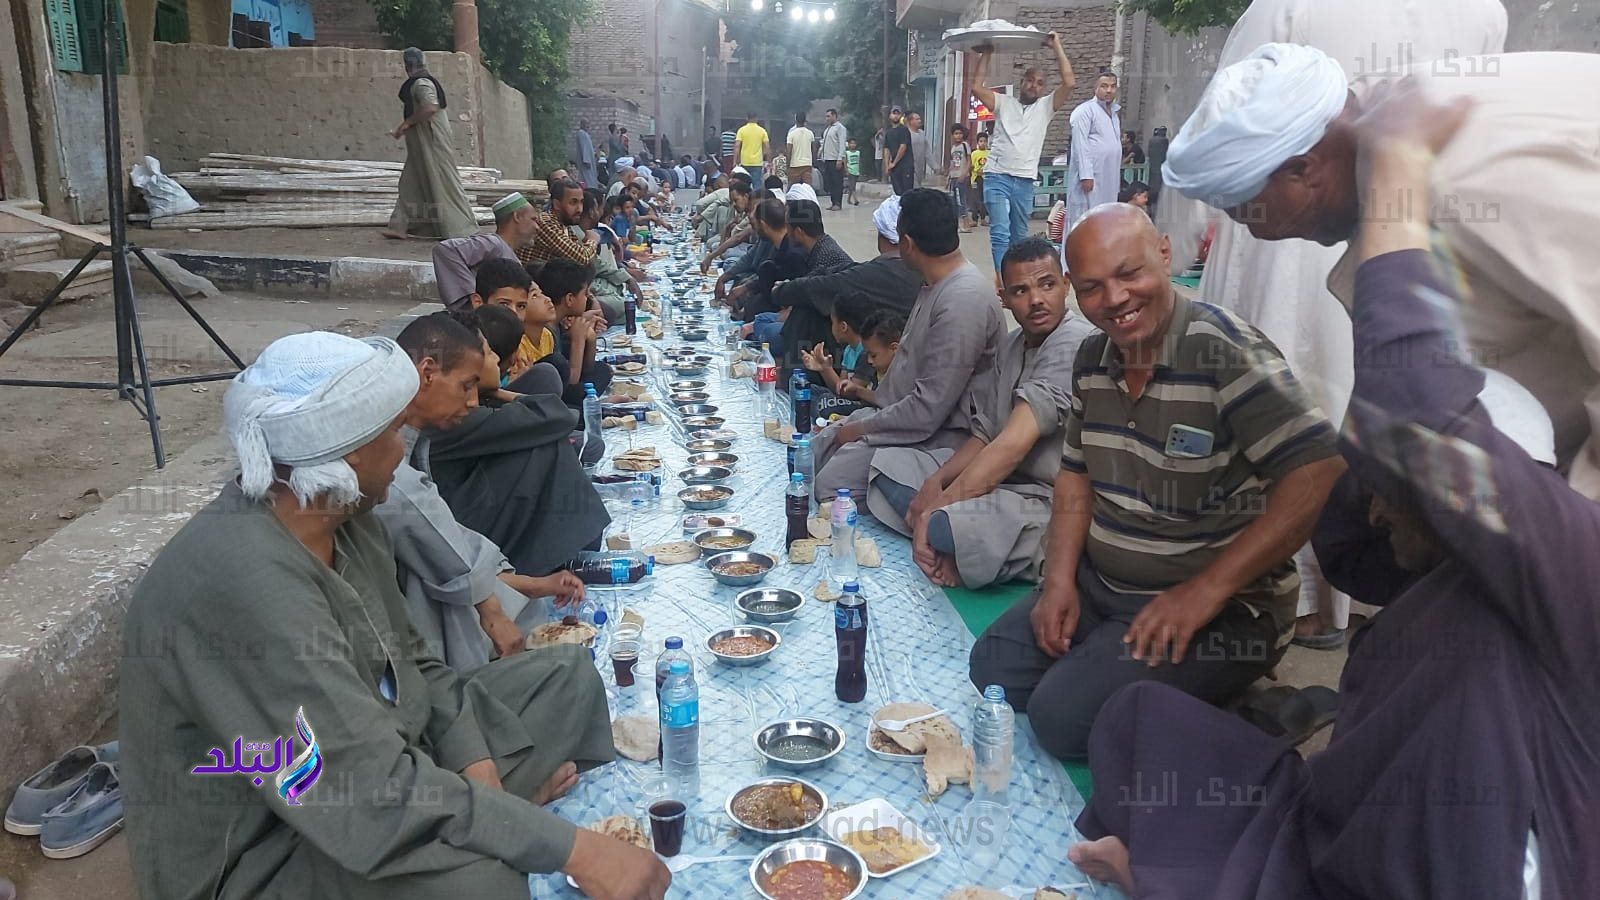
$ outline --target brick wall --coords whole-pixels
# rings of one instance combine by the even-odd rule
[[[400,49],[385,37],[379,29],[376,15],[368,0],[312,0],[312,12],[317,46],[368,49]]]
[[[1052,120],[1044,150],[1046,158],[1065,152],[1070,136],[1069,111],[1093,96],[1096,77],[1101,70],[1110,67],[1114,48],[1116,9],[1113,3],[1102,6],[1067,8],[1021,5],[1012,21],[1023,26],[1032,25],[1042,32],[1057,31],[1076,77],[1072,98],[1066,108]],[[1058,83],[1059,74],[1052,52],[1042,47],[1038,50],[1011,54],[1010,82],[1016,83],[1028,66],[1041,66],[1050,84]],[[1131,46],[1131,26],[1124,34],[1124,55]],[[990,80],[995,82],[1006,70],[997,68]]]
[[[574,129],[579,118],[588,117],[597,140],[610,120],[629,127],[631,134],[649,133],[656,108],[656,71],[658,42],[661,92],[661,129],[675,147],[698,148],[701,143],[700,96],[703,49],[717,46],[716,18],[704,7],[686,0],[593,0],[596,7],[593,22],[572,34],[569,57],[571,70],[568,130]],[[657,9],[661,15],[659,40],[653,30]],[[708,87],[715,87],[720,81],[708,78]]]

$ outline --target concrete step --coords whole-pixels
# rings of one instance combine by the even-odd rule
[[[17,209],[34,213],[42,214],[43,210],[43,205],[41,201],[37,200],[21,199],[20,198],[1,201],[6,205]]]
[[[10,269],[20,265],[56,259],[60,257],[60,237],[53,232],[23,232],[21,233],[0,233],[0,270]]]
[[[0,296],[28,305],[36,305],[57,286],[76,264],[78,260],[57,259],[21,265],[0,273]],[[60,299],[71,300],[108,296],[112,290],[112,263],[106,259],[95,259],[66,290]]]

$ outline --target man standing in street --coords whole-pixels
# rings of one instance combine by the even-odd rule
[[[991,220],[991,247],[996,273],[1000,271],[1002,258],[1011,243],[1026,237],[1033,204],[1034,185],[1050,119],[1067,103],[1076,79],[1055,31],[1045,36],[1045,45],[1054,51],[1061,74],[1062,85],[1048,94],[1042,70],[1031,66],[1023,73],[1016,98],[985,87],[991,52],[971,53],[965,77],[977,99],[994,112],[993,132],[984,171],[983,201]]]
[[[1120,169],[1123,152],[1121,138],[1120,105],[1115,102],[1119,82],[1115,73],[1105,70],[1097,79],[1094,97],[1081,103],[1071,114],[1071,130],[1070,163],[1065,223],[1068,230],[1090,209],[1103,203],[1115,202],[1120,188]]]
[[[828,211],[842,210],[848,134],[845,126],[839,121],[837,109],[830,108],[826,112],[827,125],[822,136],[821,160],[824,192],[828,195],[830,202]]]
[[[912,112],[907,117],[906,122],[911,138],[911,154],[915,164],[913,175],[917,187],[926,186],[929,182],[928,174],[937,172],[929,137],[923,126],[923,119],[920,113]]]
[[[406,77],[399,93],[405,118],[391,133],[393,138],[405,140],[406,158],[400,174],[397,201],[384,233],[385,238],[404,240],[410,237],[445,239],[469,236],[478,229],[472,207],[462,187],[456,165],[448,113],[441,115],[448,105],[443,86],[429,71],[422,50],[411,46],[402,53]]]
[[[758,115],[752,111],[747,116],[747,123],[739,129],[735,138],[735,156],[738,165],[753,172],[763,172],[770,153],[770,144],[767,132],[756,120]]]
[[[810,184],[813,158],[814,133],[806,126],[805,113],[798,113],[795,118],[795,125],[787,134],[787,157],[789,165],[789,185]]]
[[[890,109],[890,127],[885,131],[884,148],[884,160],[886,179],[891,185],[894,195],[902,196],[915,187],[916,161],[913,154],[911,133],[904,121],[904,111],[899,105]]]
[[[579,179],[583,186],[589,188],[597,188],[599,184],[597,176],[597,162],[594,144],[588,130],[587,120],[581,120],[576,135],[576,159]]]

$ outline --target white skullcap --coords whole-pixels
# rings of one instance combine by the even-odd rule
[[[1263,191],[1271,175],[1286,161],[1311,149],[1325,135],[1328,126],[1342,111],[1347,103],[1348,80],[1339,63],[1313,47],[1271,42],[1260,47],[1243,60],[1215,74],[1196,109],[1172,141],[1162,171],[1164,183],[1187,196],[1224,210],[1244,203]]]
[[[1494,370],[1484,370],[1485,384],[1477,399],[1487,412],[1494,427],[1518,445],[1534,460],[1554,467],[1557,461],[1553,423],[1544,407],[1525,387],[1507,375]]]
[[[513,192],[495,201],[491,208],[493,212],[498,214],[515,210],[530,203],[522,192]]]
[[[814,189],[810,184],[798,183],[789,187],[785,195],[785,199],[792,200],[809,200],[813,202],[817,202],[818,198]]]
[[[891,195],[883,200],[873,214],[873,222],[879,234],[885,239],[892,243],[899,244],[898,223],[900,212],[900,197],[896,195]]]
[[[336,505],[352,505],[361,498],[354,472],[342,457],[375,439],[409,405],[419,386],[415,364],[395,342],[386,338],[357,339],[329,332],[309,332],[284,337],[270,344],[255,361],[232,380],[224,399],[224,427],[240,460],[242,492],[256,500],[265,496],[274,480],[274,463],[292,468],[289,484],[304,505],[323,495]]]

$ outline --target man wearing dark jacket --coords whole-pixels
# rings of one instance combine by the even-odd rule
[[[799,361],[801,348],[808,348],[831,337],[829,314],[831,298],[824,309],[811,304],[787,306],[779,299],[776,290],[780,273],[776,264],[770,268],[764,267],[758,275],[778,312],[766,312],[758,316],[752,330],[756,340],[770,344],[786,360]],[[819,203],[806,199],[788,200],[788,242],[804,255],[800,272],[790,273],[784,283],[801,278],[834,273],[854,266],[854,261],[832,236],[825,233]]]

